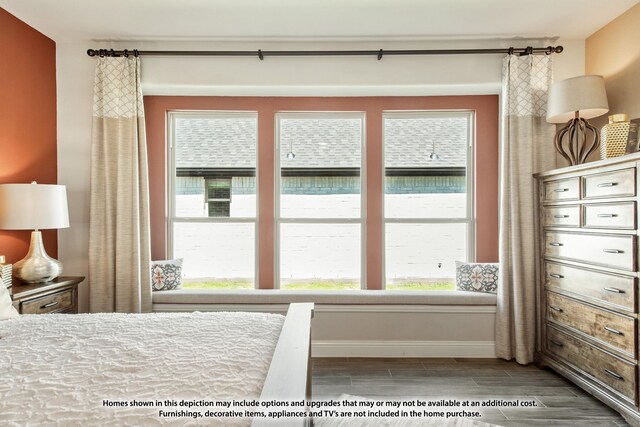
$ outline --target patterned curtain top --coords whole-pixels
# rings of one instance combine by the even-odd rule
[[[129,56],[131,57],[105,57],[97,59],[97,64],[95,74],[94,98],[93,117],[116,118],[127,118],[144,117],[143,99],[140,81],[140,58]]]
[[[529,116],[546,117],[548,90],[552,80],[552,55],[528,55],[524,56],[508,55],[503,60],[502,87],[503,111],[504,115],[510,115],[522,117]]]

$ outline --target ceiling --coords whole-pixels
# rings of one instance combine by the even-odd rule
[[[637,3],[637,0],[352,0],[0,0],[0,6],[57,42],[88,40],[247,40],[261,39],[284,40],[364,40],[445,38],[449,39],[492,38],[535,38],[560,37],[584,39]]]

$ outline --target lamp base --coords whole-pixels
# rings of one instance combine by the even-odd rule
[[[554,141],[556,149],[571,165],[576,165],[585,163],[589,155],[595,151],[599,145],[599,133],[598,129],[591,125],[584,119],[579,117],[577,111],[575,118],[567,122],[566,126],[557,132]],[[592,134],[589,142],[587,141],[588,131]]]
[[[29,251],[25,258],[17,262],[13,266],[14,276],[23,282],[30,283],[39,283],[51,281],[62,273],[63,269],[62,264],[58,261],[48,256],[44,248],[42,239],[42,235],[40,231],[33,231],[31,235],[31,239]]]

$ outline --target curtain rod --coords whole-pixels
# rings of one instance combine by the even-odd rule
[[[523,48],[465,49],[406,50],[350,50],[280,51],[276,50],[238,51],[182,51],[140,50],[88,49],[87,54],[92,57],[145,56],[252,56],[263,60],[268,56],[376,56],[379,61],[386,55],[394,56],[401,55],[447,55],[470,54],[517,54],[521,56],[532,54],[545,54],[560,53],[564,50],[562,46],[552,46],[536,48],[530,46]]]

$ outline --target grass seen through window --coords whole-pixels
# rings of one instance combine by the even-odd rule
[[[295,281],[284,283],[282,289],[293,290],[316,290],[320,291],[329,290],[353,290],[360,289],[359,284],[353,281],[330,280],[314,279],[315,280]],[[215,279],[207,279],[199,280],[194,279],[183,282],[183,289],[218,289],[222,290],[241,289],[254,289],[254,285],[250,280],[236,279],[221,280]],[[388,290],[428,291],[439,290],[455,290],[455,285],[452,280],[444,279],[431,281],[419,280],[413,281],[409,280],[386,285]]]

